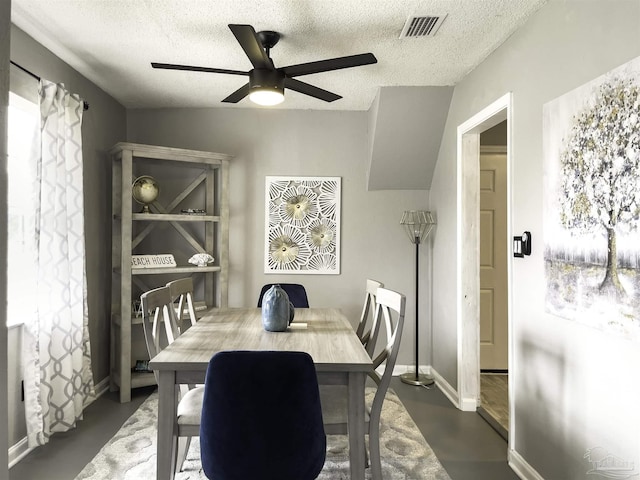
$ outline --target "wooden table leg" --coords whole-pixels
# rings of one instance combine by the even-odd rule
[[[175,381],[175,371],[165,370],[160,370],[158,374],[158,419],[157,442],[157,480],[173,480],[174,478],[177,447],[177,428],[176,424],[177,408],[177,399]]]
[[[350,372],[348,379],[348,432],[349,442],[350,472],[352,480],[364,480],[365,476],[365,414],[364,389],[366,376],[364,372]]]

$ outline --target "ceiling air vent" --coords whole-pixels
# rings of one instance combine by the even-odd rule
[[[436,16],[432,15],[416,16],[412,16],[407,19],[399,38],[409,38],[434,36],[437,31],[440,27],[447,15],[445,14]]]

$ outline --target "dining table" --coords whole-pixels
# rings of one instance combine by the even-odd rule
[[[177,406],[179,399],[179,384],[203,384],[209,360],[218,352],[234,350],[299,351],[307,352],[314,361],[319,384],[344,385],[348,393],[348,430],[350,479],[363,480],[365,476],[365,383],[367,375],[373,368],[372,361],[345,315],[338,308],[296,308],[294,322],[284,332],[271,332],[264,329],[262,323],[262,312],[260,308],[217,308],[206,311],[198,321],[167,346],[149,362],[149,367],[155,371],[158,382],[157,480],[172,480],[174,476],[177,441]]]

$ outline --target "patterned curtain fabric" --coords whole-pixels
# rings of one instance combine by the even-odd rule
[[[77,95],[71,94],[63,86],[42,79],[40,86],[41,140],[40,156],[37,160],[36,195],[37,199],[35,228],[37,273],[34,301],[36,305],[34,318],[25,318],[23,345],[23,367],[25,379],[25,404],[29,447],[46,444],[53,432],[63,432],[75,427],[76,421],[82,419],[82,410],[95,396],[91,367],[86,284],[83,191],[83,168],[81,130],[83,102]]]

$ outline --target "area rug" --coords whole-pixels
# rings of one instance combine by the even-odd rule
[[[156,480],[157,393],[153,393],[125,423],[116,434],[85,467],[75,480]],[[391,389],[387,394],[383,407],[381,426],[381,449],[383,476],[384,480],[451,480],[423,437],[396,394]],[[327,439],[327,455],[324,468],[318,480],[336,480],[349,479],[348,440],[347,436],[329,435]],[[194,437],[182,472],[176,475],[176,480],[207,480],[201,469],[199,445],[198,439]],[[374,394],[374,388],[367,388],[366,396],[370,402]],[[366,469],[366,480],[371,478],[370,469]]]

